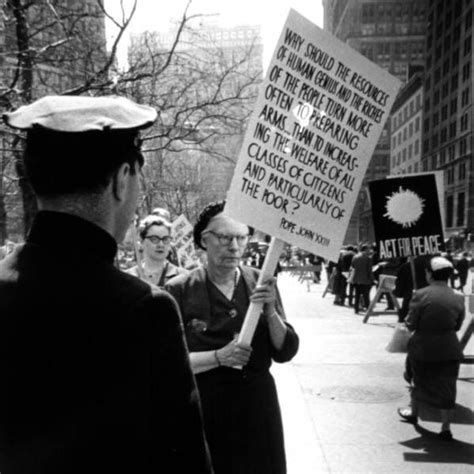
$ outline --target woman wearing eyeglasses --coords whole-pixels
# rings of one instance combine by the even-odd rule
[[[256,286],[259,270],[239,265],[249,238],[249,228],[223,214],[224,201],[208,205],[200,215],[194,229],[194,242],[207,253],[207,265],[193,270],[189,275],[176,277],[165,286],[175,298],[181,310],[193,370],[195,374],[200,394],[207,440],[216,474],[258,473],[273,474],[285,474],[286,470],[282,423],[275,384],[269,371],[272,361],[283,362],[291,360],[298,350],[298,337],[291,325],[287,323],[274,278],[270,278],[264,285]],[[240,331],[250,301],[263,303],[263,311],[251,347],[239,345],[236,336]]]
[[[169,280],[181,274],[187,274],[187,271],[169,262],[167,258],[171,250],[171,224],[161,217],[150,215],[141,221],[139,228],[139,234],[143,251],[143,262],[142,271],[144,280],[157,286],[163,287]],[[127,270],[127,273],[140,277],[140,273],[137,265]]]

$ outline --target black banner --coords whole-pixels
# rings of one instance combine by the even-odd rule
[[[371,199],[373,220],[379,256],[382,259],[441,253],[444,249],[444,238],[435,175],[431,174],[424,174],[393,178],[369,182],[369,188]]]

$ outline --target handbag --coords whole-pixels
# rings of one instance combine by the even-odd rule
[[[395,327],[394,331],[390,340],[386,347],[386,351],[392,353],[404,353],[408,352],[408,342],[411,336],[411,331],[402,323],[398,323]]]

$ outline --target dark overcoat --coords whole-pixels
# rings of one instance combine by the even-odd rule
[[[86,473],[210,473],[210,469],[195,381],[191,371],[178,309],[174,300],[167,294],[113,267],[117,244],[108,233],[88,221],[63,213],[39,212],[25,245],[0,262],[0,470],[1,474]]]
[[[272,361],[283,362],[291,360],[298,350],[299,339],[292,326],[285,321],[287,331],[283,346],[278,350],[272,346],[266,320],[261,316],[252,343],[252,354],[248,363],[242,370],[226,367],[219,367],[196,375],[202,403],[206,433],[216,474],[285,474],[286,466],[282,423],[277,393],[273,378],[269,371]],[[186,336],[190,351],[195,352],[218,349],[229,343],[240,330],[249,304],[248,297],[256,286],[259,270],[248,267],[241,267],[242,277],[235,291],[237,295],[230,303],[208,280],[204,268],[198,268],[186,276],[180,276],[170,281],[167,288],[176,299],[182,312]],[[279,296],[275,308],[284,319],[285,315]]]

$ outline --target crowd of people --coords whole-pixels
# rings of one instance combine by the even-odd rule
[[[25,243],[8,249],[0,260],[0,377],[3,382],[0,394],[0,471],[5,473],[188,472],[199,474],[286,474],[283,428],[277,391],[270,369],[273,362],[289,362],[298,352],[299,338],[286,316],[275,275],[257,284],[268,243],[250,245],[251,229],[226,215],[223,201],[209,204],[200,213],[192,234],[200,256],[195,268],[181,268],[174,247],[170,213],[156,210],[138,223],[133,247],[117,262],[117,251],[133,219],[139,195],[139,177],[144,161],[140,148],[139,132],[156,121],[156,110],[119,97],[45,97],[4,116],[7,125],[26,132],[25,169],[36,196],[39,209]],[[456,265],[459,282],[452,278],[453,255],[415,260],[416,282],[411,282],[411,269],[406,262],[377,262],[371,245],[343,247],[337,262],[325,262],[337,306],[352,305],[356,314],[370,305],[370,289],[385,271],[397,276],[396,295],[405,299],[398,317],[413,331],[405,376],[412,385],[412,405],[399,413],[408,422],[417,422],[419,400],[428,400],[443,410],[442,437],[450,439],[449,411],[454,407],[456,379],[462,354],[456,335],[464,316],[461,300],[446,283],[464,288],[470,260],[466,254]],[[310,266],[314,283],[320,283],[324,259],[288,246],[279,267]],[[262,308],[251,345],[240,343],[238,336],[251,302]],[[413,287],[424,288],[413,295]]]
[[[425,271],[430,259],[436,255],[421,255],[413,258],[413,263],[407,258],[397,258],[383,261],[379,260],[374,245],[363,244],[358,247],[354,245],[349,245],[342,248],[337,262],[327,262],[328,279],[334,298],[334,305],[344,306],[347,300],[348,307],[353,307],[356,314],[361,310],[367,310],[370,304],[370,293],[372,289],[376,288],[383,277],[387,275],[395,278],[395,287],[384,292],[386,299],[386,310],[395,310],[390,290],[393,296],[402,300],[398,315],[399,322],[404,322],[408,314],[409,305],[414,290],[428,286]],[[465,251],[454,257],[452,251],[448,250],[441,255],[452,263],[452,268],[449,280],[450,287],[464,293],[469,269],[474,266],[474,260],[469,252]],[[415,282],[412,281],[415,274]]]

